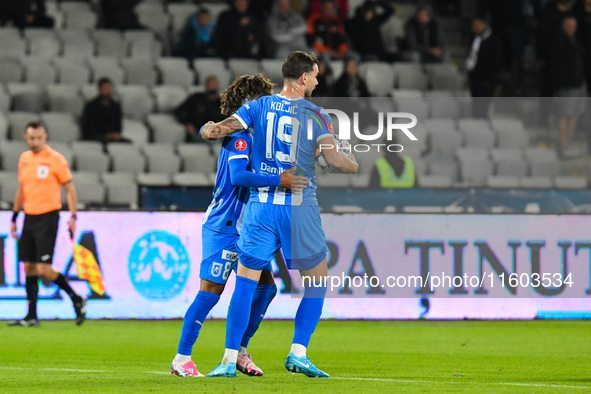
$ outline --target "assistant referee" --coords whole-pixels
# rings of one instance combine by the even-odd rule
[[[63,156],[46,145],[47,134],[43,126],[37,122],[31,122],[26,126],[24,137],[30,149],[21,155],[18,166],[19,186],[15,197],[11,227],[12,237],[18,241],[18,260],[24,262],[26,278],[26,289],[29,308],[27,316],[23,319],[9,322],[9,326],[40,326],[37,316],[38,280],[40,276],[52,281],[69,295],[73,303],[76,314],[76,324],[84,323],[86,300],[75,293],[66,280],[64,275],[53,270],[51,266],[58,229],[59,211],[62,207],[60,185],[64,187],[71,216],[68,226],[71,235],[75,233],[77,197],[68,163]],[[24,205],[25,215],[24,225],[20,239],[17,233],[16,218]]]

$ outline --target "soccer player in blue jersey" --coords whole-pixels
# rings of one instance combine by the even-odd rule
[[[295,318],[295,331],[290,352],[285,361],[286,370],[312,377],[328,377],[329,375],[315,367],[306,355],[307,346],[321,316],[326,290],[327,260],[327,248],[316,197],[315,154],[317,147],[321,145],[328,164],[345,173],[357,173],[358,164],[336,149],[330,117],[321,113],[322,109],[306,100],[317,85],[318,61],[315,56],[302,52],[292,52],[282,66],[284,85],[280,94],[262,97],[241,107],[234,115],[218,123],[209,122],[202,128],[201,133],[205,140],[218,139],[241,130],[252,128],[253,146],[251,162],[253,172],[262,175],[273,176],[294,167],[309,180],[308,187],[302,191],[290,190],[275,186],[251,188],[251,197],[245,210],[244,223],[238,243],[239,258],[235,288],[229,308],[226,329],[226,348],[221,364],[206,376],[236,377],[236,366],[241,339],[247,327],[248,317],[251,313],[251,302],[263,269],[278,249],[282,247],[289,269],[299,269],[302,276],[312,279],[304,283],[304,297],[300,303]],[[319,119],[317,123],[306,121],[315,117]]]
[[[308,182],[306,178],[291,175],[291,170],[278,175],[264,175],[252,173],[250,159],[252,140],[249,134],[238,133],[224,138],[218,161],[218,169],[212,201],[203,219],[202,236],[202,260],[200,270],[201,285],[199,293],[185,314],[178,352],[171,365],[171,372],[177,376],[188,377],[202,377],[191,358],[192,350],[206,317],[219,300],[231,271],[236,269],[238,257],[236,245],[242,225],[242,213],[250,194],[249,187],[281,187],[302,190]],[[254,364],[250,355],[246,350],[249,341],[258,328],[269,305],[277,291],[270,261],[264,268],[251,303],[251,315],[246,317],[248,327],[241,339],[237,368],[245,374],[252,376],[262,376],[264,372]],[[236,112],[244,103],[272,93],[272,83],[261,75],[240,77],[221,95],[222,113],[229,115]]]

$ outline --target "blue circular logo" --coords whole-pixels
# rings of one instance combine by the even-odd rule
[[[128,269],[131,280],[138,293],[148,300],[157,301],[167,301],[179,295],[185,286],[190,274],[190,261],[185,247],[176,235],[163,231],[150,231],[137,240],[131,250]]]

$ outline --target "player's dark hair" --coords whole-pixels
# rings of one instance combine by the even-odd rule
[[[42,123],[38,121],[30,121],[32,122],[28,122],[24,130],[25,134],[29,128],[36,129],[41,128],[39,127],[44,127]]]
[[[203,7],[201,8],[199,8],[199,10],[197,12],[198,15],[205,14],[209,15],[210,13],[208,9]]]
[[[221,95],[221,113],[227,116],[234,114],[238,109],[246,103],[257,99],[263,96],[268,96],[273,94],[273,86],[272,82],[261,74],[255,75],[244,75],[236,79]]]
[[[112,84],[112,80],[106,77],[102,77],[98,80],[97,85],[100,89],[104,84]]]
[[[299,51],[295,51],[289,54],[282,67],[282,74],[285,79],[297,80],[304,73],[310,73],[314,70],[314,65],[319,63],[319,61],[314,54],[309,54],[305,52]]]

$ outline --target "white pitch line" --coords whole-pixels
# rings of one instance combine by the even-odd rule
[[[0,367],[0,369],[9,370],[21,370],[25,369],[30,370],[35,370],[56,371],[72,372],[95,373],[103,373],[108,372],[110,371],[92,370],[77,369],[61,368],[33,368],[11,367]]]

